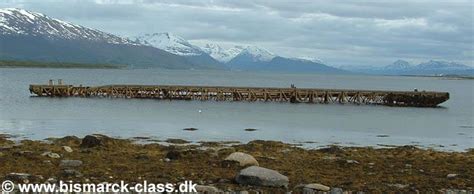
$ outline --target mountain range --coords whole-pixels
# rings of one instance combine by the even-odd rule
[[[250,45],[246,46],[239,45],[225,49],[216,44],[208,43],[201,47],[194,45],[183,38],[171,33],[150,33],[128,38],[121,37],[113,34],[63,21],[40,13],[14,8],[0,9],[0,60],[36,61],[45,62],[62,62],[125,65],[129,68],[155,68],[178,69],[223,69],[241,71],[266,71],[301,72],[345,74],[356,72],[397,75],[398,74],[428,74],[472,72],[472,68],[461,64],[441,61],[431,61],[417,65],[412,65],[405,61],[399,60],[383,68],[376,67],[360,68],[349,67],[337,68],[329,66],[319,60],[312,57],[296,58],[280,56],[260,47]]]
[[[366,67],[356,66],[350,66],[340,67],[340,68],[355,72],[372,74],[395,75],[451,75],[474,75],[474,68],[458,63],[439,60],[432,60],[424,62],[414,65],[406,61],[402,60],[397,60],[391,64],[382,67],[364,66]]]
[[[161,49],[166,51],[186,58],[191,61],[199,61],[200,63],[215,64],[220,64],[227,69],[241,71],[273,71],[296,72],[311,72],[334,73],[349,73],[346,71],[337,69],[326,65],[321,62],[317,62],[310,60],[294,58],[287,58],[276,55],[265,49],[255,46],[235,46],[228,49],[225,49],[216,44],[209,43],[202,47],[202,48],[192,44],[183,38],[171,33],[152,33],[134,37],[135,42]]]
[[[14,8],[0,9],[0,58],[7,60],[24,60],[37,61],[90,63],[111,64],[123,64],[127,65],[131,68],[152,68],[156,67],[160,68],[177,69],[223,69],[222,65],[218,64],[204,63],[197,61],[193,61],[181,56],[147,45],[108,33],[74,24],[57,19],[49,17],[43,14]]]
[[[209,43],[201,48],[176,35],[169,33],[151,33],[129,38],[124,38],[116,35],[85,27],[47,16],[43,14],[15,8],[0,9],[0,59],[9,60],[17,60],[88,63],[113,64],[124,64],[131,68],[157,68],[180,69],[216,69],[247,70],[295,71],[340,72],[346,72],[321,63],[281,57],[255,46],[238,46],[228,49],[224,49],[218,45]]]

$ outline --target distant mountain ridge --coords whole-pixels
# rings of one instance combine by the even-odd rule
[[[459,63],[437,60],[432,60],[425,62],[423,62],[417,65],[413,65],[406,61],[402,60],[398,60],[384,67],[343,67],[341,68],[357,72],[373,74],[401,75],[441,75],[445,74],[468,75],[474,75],[474,68]]]
[[[139,36],[135,37],[136,42],[153,47],[163,50],[176,55],[181,56],[185,58],[192,63],[213,66],[222,68],[226,68],[222,64],[200,48],[200,47],[193,45],[183,38],[174,34],[167,32],[162,33],[158,33],[146,34]]]
[[[202,47],[202,49],[203,51],[209,54],[209,55],[222,63],[227,63],[240,53],[245,47],[241,46],[235,46],[231,48],[227,49],[225,49],[220,46],[216,44],[209,43]]]
[[[149,45],[192,60],[193,61],[201,60],[202,63],[220,63],[222,66],[231,70],[246,71],[274,71],[297,72],[309,72],[332,73],[349,73],[346,71],[337,69],[337,68],[327,66],[320,61],[313,58],[287,58],[279,56],[263,48],[251,45],[245,46],[238,45],[227,49],[225,49],[216,44],[209,43],[201,47],[195,46],[188,41],[181,37],[167,32],[163,32],[161,33],[155,33],[147,34],[135,37],[136,41],[142,44]]]
[[[46,62],[59,62],[105,64],[123,64],[131,68],[156,68],[179,69],[228,69],[242,71],[282,71],[289,72],[346,73],[346,71],[328,66],[319,61],[315,60],[282,57],[263,48],[255,46],[236,46],[228,49],[224,49],[218,45],[208,44],[201,48],[192,44],[183,38],[171,33],[151,33],[131,38],[125,38],[108,33],[71,23],[47,16],[43,14],[16,8],[0,9],[0,59],[7,60],[16,60]]]
[[[7,60],[18,60],[56,62],[69,62],[103,64],[123,64],[127,65],[131,68],[156,68],[179,69],[220,69],[225,68],[218,64],[201,63],[200,59],[193,60],[177,55],[121,37],[111,34],[77,25],[57,19],[49,17],[43,14],[14,8],[7,8],[5,9],[0,9],[0,58]]]

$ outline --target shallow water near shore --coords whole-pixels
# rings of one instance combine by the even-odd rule
[[[473,111],[474,107],[474,82],[470,80],[451,80],[427,77],[331,75],[260,73],[207,71],[133,70],[51,69],[16,69],[2,68],[0,72],[0,132],[35,139],[73,135],[82,136],[93,133],[99,133],[119,137],[152,137],[158,139],[179,138],[191,141],[237,141],[246,142],[257,139],[276,140],[291,143],[302,143],[309,148],[333,144],[356,146],[415,145],[443,150],[451,150],[460,151],[474,147]],[[68,84],[80,85],[131,84],[165,84],[288,87],[293,83],[298,87],[397,90],[433,90],[450,92],[450,100],[442,104],[440,108],[402,108],[398,107],[321,104],[304,104],[194,101],[163,101],[147,99],[71,98],[33,98],[28,90],[28,85],[45,83],[50,79],[62,79]],[[189,127],[199,128],[197,131],[183,131]],[[246,128],[255,128],[257,131],[245,131]]]

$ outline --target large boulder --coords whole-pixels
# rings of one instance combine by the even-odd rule
[[[96,147],[100,146],[104,144],[101,136],[97,135],[86,135],[82,140],[80,146],[82,148],[89,148]]]
[[[233,161],[238,162],[240,166],[259,166],[259,164],[257,160],[252,156],[248,154],[240,152],[234,152],[227,157],[226,156],[225,161]]]
[[[279,187],[288,187],[289,181],[288,177],[285,176],[274,170],[256,166],[252,166],[244,169],[240,171],[238,175],[236,176],[236,180],[239,184],[248,185],[262,186]]]

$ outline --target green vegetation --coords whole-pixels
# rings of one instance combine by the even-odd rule
[[[127,67],[126,65],[106,64],[91,64],[79,63],[57,62],[49,62],[27,61],[22,61],[4,60],[0,60],[0,68],[74,68],[95,69],[122,69]]]

